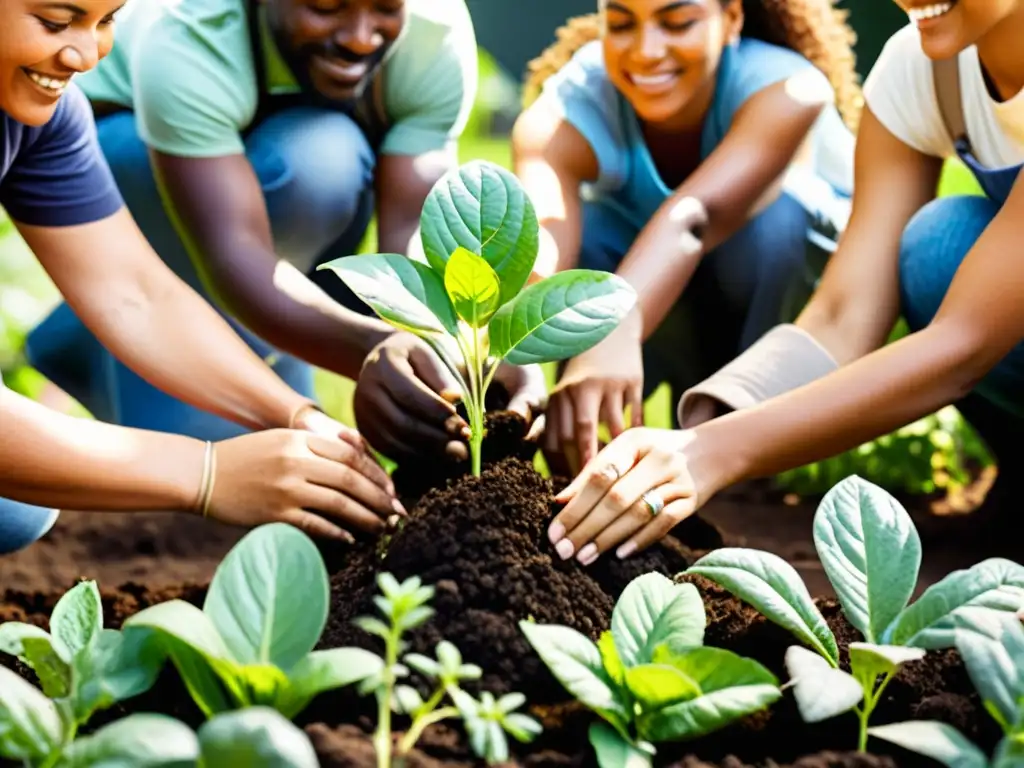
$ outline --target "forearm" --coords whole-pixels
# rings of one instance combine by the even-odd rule
[[[204,445],[200,442],[183,436],[117,427],[99,422],[65,416],[0,387],[0,468],[0,496],[47,507],[113,511],[172,510],[191,510],[198,499],[204,459]]]

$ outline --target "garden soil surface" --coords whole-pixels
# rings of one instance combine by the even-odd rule
[[[810,527],[817,499],[789,499],[766,482],[747,484],[724,492],[657,546],[626,561],[606,556],[588,568],[558,560],[546,538],[546,526],[556,509],[551,497],[561,486],[534,471],[518,416],[491,414],[482,478],[465,476],[465,465],[420,465],[395,477],[412,515],[384,550],[374,542],[321,546],[331,575],[332,612],[319,647],[358,645],[379,651],[374,640],[353,626],[352,618],[373,613],[374,576],[385,569],[401,579],[416,575],[435,587],[434,617],[409,636],[411,649],[429,654],[442,637],[457,643],[466,661],[482,666],[485,675],[473,690],[522,691],[546,731],[530,746],[514,745],[514,765],[530,768],[596,765],[585,735],[593,716],[572,702],[529,647],[516,624],[524,618],[570,626],[593,638],[608,626],[616,597],[633,577],[652,570],[674,577],[709,549],[725,545],[757,547],[783,556],[800,571],[844,648],[860,637],[840,613],[815,554]],[[54,602],[79,578],[97,579],[104,595],[106,624],[113,627],[148,605],[178,596],[200,605],[215,567],[244,531],[181,515],[125,515],[66,512],[43,541],[16,555],[0,558],[0,620],[30,621],[45,627]],[[881,743],[870,743],[871,754],[855,754],[856,722],[852,714],[809,727],[801,722],[790,693],[772,708],[693,743],[659,746],[658,765],[682,768],[743,767],[856,768],[936,765]],[[937,719],[953,724],[986,749],[999,737],[996,726],[983,710],[955,651],[946,651],[907,666],[891,684],[872,722],[881,723],[907,719]],[[374,724],[374,703],[348,689],[320,696],[296,719],[312,739],[323,766],[331,768],[375,768],[375,758],[369,736]],[[792,637],[714,585],[695,577],[683,577],[695,583],[704,597],[708,621],[705,643],[758,659],[785,681],[782,659]],[[169,666],[152,691],[97,716],[92,727],[135,711],[161,711],[198,726],[202,719]],[[947,535],[926,536],[919,592],[955,568],[966,567],[992,553],[966,545],[955,520]],[[427,730],[405,768],[477,768],[460,729],[442,723]],[[943,529],[942,506],[920,499],[904,501],[924,532]],[[0,663],[19,666],[7,656]]]

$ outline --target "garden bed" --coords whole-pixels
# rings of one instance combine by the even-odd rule
[[[371,542],[321,548],[331,574],[331,615],[318,647],[361,646],[377,651],[376,640],[351,624],[356,616],[372,613],[376,573],[388,570],[400,580],[414,575],[436,588],[433,618],[410,634],[411,650],[429,654],[441,638],[455,642],[465,658],[485,671],[478,685],[466,685],[467,691],[523,692],[545,731],[531,746],[515,745],[517,765],[531,768],[596,765],[586,734],[594,715],[573,702],[535,654],[517,625],[524,618],[571,627],[595,640],[608,625],[616,598],[634,577],[652,570],[673,578],[707,551],[738,539],[699,516],[685,523],[660,545],[623,563],[608,555],[589,568],[559,561],[547,541],[546,526],[555,509],[551,497],[557,483],[540,477],[528,460],[532,448],[521,443],[522,422],[510,414],[490,414],[491,438],[485,444],[485,470],[480,478],[460,474],[465,467],[419,466],[416,475],[395,476],[402,493],[415,502],[409,522],[383,547]],[[924,759],[872,741],[873,754],[855,754],[857,721],[851,713],[816,725],[804,725],[789,693],[772,708],[694,742],[659,746],[658,764],[686,767],[798,766],[802,768],[935,765]],[[120,516],[91,516],[97,552],[122,547],[128,581],[101,580],[106,625],[113,628],[143,608],[178,596],[200,606],[205,595],[204,578],[186,569],[180,584],[167,584],[163,561],[199,553],[191,568],[217,562],[238,534],[218,527],[166,518],[149,533],[150,553],[137,551],[139,538],[118,541]],[[984,711],[955,650],[949,650],[906,665],[888,689],[873,718],[874,723],[933,718],[954,725],[983,748],[991,748],[1001,734]],[[321,695],[296,720],[309,734],[324,767],[371,768],[376,764],[370,736],[374,721],[373,700],[346,689]],[[793,637],[712,583],[687,575],[703,596],[708,619],[705,643],[756,659],[785,681],[784,654]],[[775,548],[797,563],[815,595],[825,579],[816,578],[807,504],[792,506],[762,491],[759,501],[747,491],[745,519],[753,524],[743,544],[763,547],[759,532],[774,515]],[[95,577],[94,562],[79,561],[72,566],[51,540],[40,589],[6,590],[0,603],[0,621],[26,621],[45,627],[55,602],[76,576]],[[89,730],[133,712],[158,710],[198,727],[203,719],[169,664],[154,689],[94,717]],[[407,768],[448,768],[478,766],[459,729],[442,725],[429,727]],[[847,643],[861,639],[829,596],[817,600],[839,643],[845,664]],[[925,569],[920,590],[953,567],[932,561]],[[718,512],[727,519],[741,509],[734,498],[721,501]],[[14,558],[15,582],[30,582],[32,572]],[[67,580],[58,590],[46,586],[56,569]],[[67,541],[59,526],[52,538]],[[90,544],[75,538],[76,548]],[[5,655],[0,663],[17,664]]]

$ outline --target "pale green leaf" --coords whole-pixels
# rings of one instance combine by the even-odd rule
[[[0,624],[0,653],[5,653],[23,659],[24,654],[23,643],[24,638],[36,638],[46,640],[52,644],[51,637],[48,632],[34,625],[21,622],[10,621]]]
[[[835,638],[794,567],[779,556],[766,552],[743,548],[720,548],[699,559],[687,572],[701,576],[719,585],[756,609],[769,620],[790,632],[799,640],[818,651],[834,667],[838,666],[839,653]]]
[[[736,684],[736,685],[707,692],[698,697],[683,701],[641,717],[638,723],[638,730],[643,737],[651,742],[691,740],[720,729],[743,717],[765,709],[781,697],[779,686],[768,684]]]
[[[56,604],[50,619],[50,627],[55,649],[64,661],[70,664],[76,654],[89,645],[102,629],[103,608],[98,588],[94,581],[83,581],[64,594]]]
[[[515,365],[525,365],[569,359],[578,355],[601,342],[614,330],[635,304],[637,294],[628,283],[614,274],[599,271],[578,269],[562,271],[528,287],[511,302],[502,306],[492,319],[490,326],[491,355]]]
[[[640,703],[645,710],[658,709],[674,703],[701,695],[701,689],[695,682],[675,667],[661,664],[644,664],[626,669],[625,674],[626,685],[631,693]]]
[[[615,683],[621,685],[625,684],[625,668],[618,654],[613,635],[609,629],[601,633],[597,644],[604,669],[610,679]]]
[[[791,646],[786,652],[785,663],[793,688],[794,697],[802,719],[808,723],[816,723],[847,712],[863,699],[863,688],[856,678],[841,669],[833,668],[825,658],[801,646]]]
[[[498,276],[486,261],[478,255],[459,246],[447,262],[444,274],[445,287],[457,315],[472,328],[477,329],[484,328],[500,306],[500,288]]]
[[[326,691],[344,687],[381,674],[384,669],[384,662],[380,657],[368,651],[354,647],[313,651],[305,657],[289,672],[290,686],[287,692],[278,703],[277,708],[289,718],[295,717],[314,697]]]
[[[921,546],[918,534],[907,512],[892,496],[877,486],[853,474],[833,487],[822,499],[814,519],[814,540],[818,555],[848,619],[864,636],[868,642],[879,642],[886,630],[906,606],[916,586],[921,559]]]
[[[240,711],[222,714],[204,724],[198,731],[203,766],[211,768],[222,766],[244,766],[248,768],[318,768],[319,762],[312,745],[305,733],[276,711],[267,707],[252,707]]]
[[[140,713],[134,714],[105,726],[92,735],[77,739],[65,749],[59,768],[193,768],[199,756],[199,742],[191,728],[175,719],[159,714]]]
[[[589,728],[589,740],[595,752],[599,768],[651,768],[653,755],[649,752],[641,749],[623,738],[620,734],[602,722],[595,722]]]
[[[619,658],[626,668],[652,661],[654,648],[666,642],[673,648],[702,645],[706,621],[703,602],[696,588],[691,584],[677,584],[660,573],[647,573],[632,580],[619,597],[613,610],[611,628]]]
[[[39,690],[11,670],[0,666],[0,756],[13,759],[32,760],[47,756],[61,742],[63,729],[61,719],[55,705]]]
[[[61,698],[67,696],[71,690],[72,676],[72,666],[68,665],[58,654],[49,636],[44,637],[26,637],[22,638],[23,653],[21,658],[26,665],[33,669],[39,679],[44,693],[50,698]]]
[[[961,609],[956,618],[959,625],[954,631],[954,643],[965,664],[969,676],[982,701],[995,709],[1005,730],[1018,718],[1018,702],[1024,701],[1024,629],[1015,614],[974,607]]]
[[[909,721],[873,727],[868,729],[869,735],[889,742],[937,761],[950,768],[988,768],[988,757],[975,745],[955,728],[945,723],[934,721]]]
[[[925,655],[924,649],[890,645],[883,645],[861,642],[851,642],[849,647],[851,670],[864,686],[873,686],[878,676],[893,675],[903,664],[923,659]]]

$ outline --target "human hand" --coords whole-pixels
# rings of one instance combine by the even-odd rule
[[[494,382],[501,384],[510,397],[507,410],[518,413],[525,419],[528,426],[527,440],[535,440],[543,429],[545,422],[544,416],[534,419],[536,413],[545,408],[547,400],[547,384],[543,370],[538,364],[518,366],[502,361],[494,376]]]
[[[629,429],[605,447],[583,470],[575,480],[555,497],[556,501],[567,504],[549,525],[549,537],[563,561],[575,555],[582,564],[589,565],[610,548],[617,547],[617,556],[623,559],[659,541],[677,524],[695,512],[708,494],[696,480],[686,451],[694,442],[694,432],[649,428]]]
[[[299,410],[292,419],[291,427],[309,432],[324,437],[341,439],[358,449],[365,450],[366,443],[358,431],[345,425],[329,416],[318,408],[315,404],[311,404]]]
[[[469,434],[468,424],[458,414],[454,405],[462,396],[461,387],[434,351],[423,341],[410,333],[396,332],[372,350],[363,365],[354,395],[354,411],[362,436],[378,451],[398,462],[416,455],[445,452],[457,459],[468,459],[468,448],[464,440]]]
[[[407,516],[406,512],[394,495],[394,487],[386,472],[367,452],[336,436],[323,436],[300,430],[274,429],[244,435],[217,443],[214,447],[216,461],[208,516],[228,524],[254,526],[272,522],[287,522],[311,535],[353,541],[349,528],[373,534],[383,533],[393,515]],[[337,520],[343,527],[310,510],[314,510]]]

